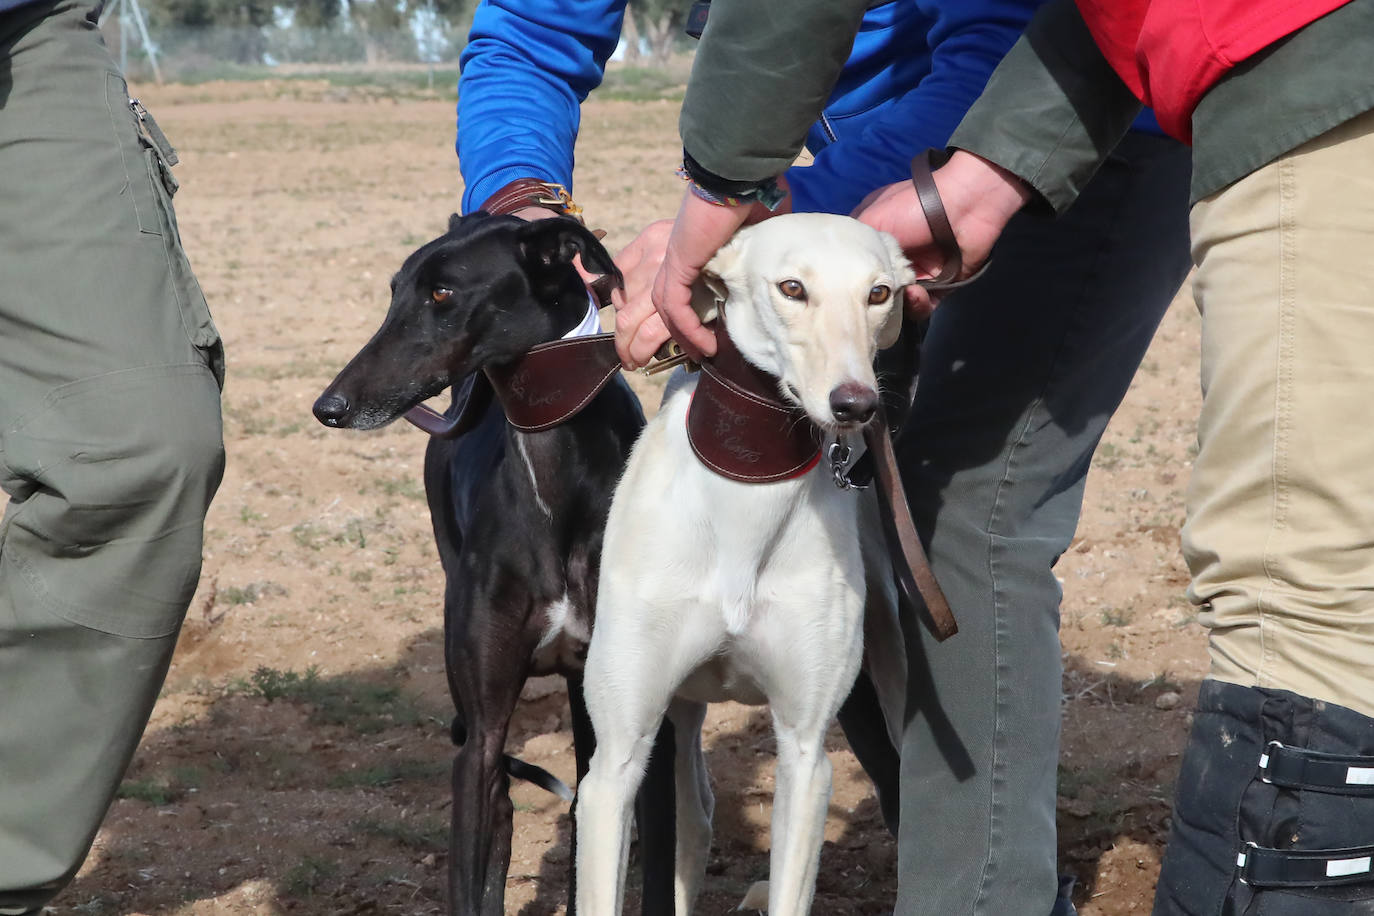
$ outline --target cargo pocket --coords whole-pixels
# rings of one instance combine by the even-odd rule
[[[122,370],[64,385],[50,393],[39,410],[5,432],[4,481],[16,498],[7,511],[4,548],[0,553],[0,579],[8,590],[22,590],[25,602],[71,622],[118,636],[153,639],[174,633],[197,584],[201,563],[203,519],[224,468],[218,390],[202,367],[188,364]]]
[[[110,117],[113,141],[123,167],[125,184],[121,195],[127,199],[127,206],[140,232],[152,235],[162,235],[162,222],[157,215],[156,194],[154,185],[145,179],[146,167],[137,154],[148,146],[139,135],[138,120],[131,108],[131,103],[124,78],[117,73],[106,71],[106,99]]]
[[[176,162],[175,152],[156,123],[143,107],[134,101],[136,116],[142,130],[139,140],[143,151],[146,182],[152,189],[153,213],[158,233],[163,237],[170,274],[179,304],[183,324],[189,340],[203,355],[222,390],[225,366],[223,345],[202,290],[194,275],[180,240],[172,199],[180,185],[170,170]]]

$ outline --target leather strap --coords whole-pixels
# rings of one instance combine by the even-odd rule
[[[613,334],[604,333],[554,341],[538,345],[510,365],[488,367],[485,371],[511,425],[522,432],[542,431],[566,422],[583,409],[605,386],[622,365],[615,351]]]
[[[912,158],[910,165],[911,179],[935,243],[945,253],[945,261],[939,273],[935,277],[916,281],[918,286],[930,291],[948,291],[967,285],[979,278],[987,268],[990,261],[984,263],[975,273],[964,279],[957,279],[963,268],[962,254],[933,177],[933,169],[943,163],[943,154],[939,154],[934,150],[928,150]],[[934,161],[938,154],[942,160],[939,164]]]
[[[930,568],[913,521],[896,462],[890,433],[884,413],[880,407],[879,413],[864,429],[864,436],[873,465],[880,501],[880,510],[890,557],[898,586],[898,598],[904,612],[916,613],[939,642],[958,632],[957,623],[950,607]],[[922,602],[926,611],[925,615],[918,612]]]
[[[532,178],[524,177],[511,182],[496,191],[478,209],[493,215],[510,214],[527,207],[536,206],[545,208],[562,215],[572,216],[580,220],[581,208],[575,204],[567,190],[561,185]]]
[[[405,419],[431,436],[444,439],[455,438],[471,430],[484,416],[492,400],[493,390],[490,382],[482,372],[476,372],[469,375],[454,387],[452,397],[456,406],[451,410],[451,416],[439,413],[424,404],[418,404],[404,414]]]
[[[440,414],[422,403],[412,408],[404,415],[409,422],[434,437],[450,439],[467,433],[482,419],[495,393],[512,427],[524,432],[537,432],[565,423],[583,409],[605,386],[620,367],[612,334],[597,334],[540,344],[510,365],[490,368],[465,378],[453,396],[462,403],[451,416]]]
[[[733,480],[748,483],[766,483],[792,478],[809,471],[820,460],[821,448],[820,434],[803,410],[780,399],[777,378],[746,361],[725,328],[723,309],[715,324],[717,354],[701,365],[701,375],[687,415],[688,438],[694,453],[711,471]]]

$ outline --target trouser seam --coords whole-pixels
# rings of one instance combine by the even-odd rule
[[[1270,685],[1269,672],[1275,661],[1275,647],[1269,637],[1268,617],[1277,593],[1282,587],[1282,571],[1279,565],[1278,543],[1286,526],[1290,498],[1288,480],[1288,453],[1290,442],[1294,374],[1295,324],[1294,295],[1296,260],[1296,228],[1293,207],[1296,190],[1295,163],[1289,158],[1277,163],[1279,244],[1276,365],[1275,369],[1273,451],[1271,458],[1271,523],[1262,558],[1262,565],[1268,585],[1260,590],[1256,600],[1260,661],[1256,676],[1256,686]]]

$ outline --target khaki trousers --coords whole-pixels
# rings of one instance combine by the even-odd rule
[[[1199,423],[1199,450],[1188,493],[1188,521],[1183,533],[1184,552],[1194,578],[1190,594],[1210,632],[1211,678],[1244,686],[1281,688],[1374,716],[1374,113],[1368,111],[1195,205],[1191,215],[1196,297],[1202,320],[1203,408]]]

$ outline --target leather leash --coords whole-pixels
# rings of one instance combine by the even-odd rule
[[[957,633],[957,623],[948,602],[933,575],[914,524],[896,463],[891,433],[882,408],[879,413],[865,428],[864,435],[868,449],[867,458],[871,465],[878,488],[886,538],[898,587],[898,596],[904,610],[918,610],[923,604],[926,614],[917,614],[940,642]],[[945,262],[937,276],[916,281],[926,290],[942,292],[956,289],[972,283],[982,275],[990,262],[986,262],[972,275],[959,280],[963,267],[962,253],[932,175],[939,154],[932,149],[913,157],[910,163],[911,179],[935,243],[945,254]],[[906,321],[902,336],[915,333],[914,322]],[[919,347],[907,347],[912,359],[918,359]]]
[[[917,285],[929,291],[941,292],[966,286],[980,277],[990,264],[990,260],[965,279],[957,279],[963,268],[962,253],[933,177],[933,170],[943,163],[947,156],[931,148],[912,158],[910,164],[911,180],[932,234],[933,242],[945,253],[945,261],[936,277],[917,280]]]
[[[875,473],[885,537],[897,585],[899,607],[904,611],[915,614],[941,642],[958,632],[958,627],[951,608],[931,569],[914,524],[896,463],[891,436],[882,408],[864,429],[864,437]],[[922,606],[926,614],[919,613]]]

